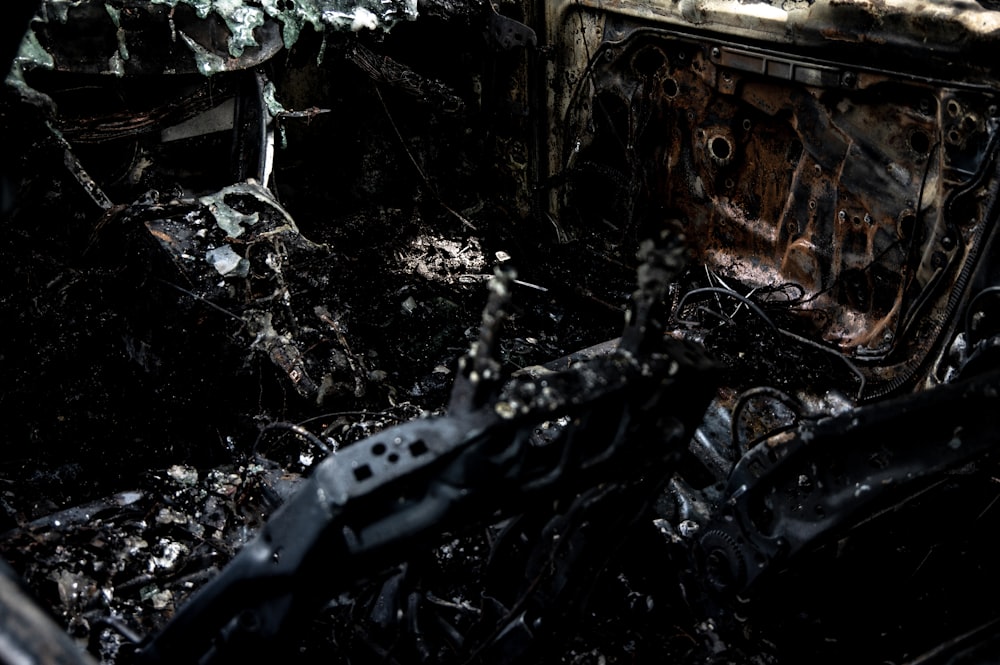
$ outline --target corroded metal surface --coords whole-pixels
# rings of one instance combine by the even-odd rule
[[[789,328],[867,363],[866,375],[887,386],[923,359],[937,339],[973,259],[992,201],[989,157],[999,121],[994,85],[919,77],[911,72],[890,72],[849,61],[819,59],[694,37],[674,30],[685,17],[658,17],[659,25],[624,17],[648,5],[616,3],[609,11],[567,10],[550,29],[550,39],[558,39],[548,97],[552,112],[547,145],[550,211],[561,210],[561,227],[573,236],[606,224],[640,235],[674,217],[684,221],[699,262],[745,289],[779,289],[772,297],[791,301]],[[987,43],[994,35],[984,27],[997,17],[983,9],[983,21],[964,32],[967,43]],[[750,30],[754,14],[741,4],[742,30]],[[910,12],[908,20],[917,22],[921,12]]]

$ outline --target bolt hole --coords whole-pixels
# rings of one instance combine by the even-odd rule
[[[372,447],[371,451],[373,455],[378,456],[383,455],[386,451],[386,447],[384,443],[378,442],[380,443],[375,443]]]
[[[948,113],[952,116],[956,116],[960,113],[961,109],[960,105],[957,101],[953,99],[948,101],[946,108]]]
[[[730,157],[732,152],[732,148],[728,140],[721,136],[716,136],[711,139],[709,145],[712,156],[721,161],[728,160]]]
[[[751,129],[752,125],[750,119],[744,119],[742,122],[742,126],[745,131],[749,131]]]
[[[671,78],[668,78],[663,81],[662,86],[664,92],[667,97],[672,97],[676,96],[678,92],[678,88],[677,84],[675,80]]]
[[[652,76],[664,63],[666,59],[664,54],[658,49],[654,48],[645,48],[634,57],[632,63],[634,68],[640,73],[646,76]]]
[[[396,453],[390,453],[387,457],[387,461],[392,464],[398,463],[399,459],[399,455]]]
[[[921,155],[925,155],[928,153],[930,146],[930,138],[924,131],[914,131],[910,136],[910,146],[914,152]]]

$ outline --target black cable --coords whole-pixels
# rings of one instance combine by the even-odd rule
[[[258,451],[259,445],[266,433],[277,430],[290,431],[315,446],[325,454],[328,455],[333,452],[322,439],[303,427],[294,423],[284,422],[275,422],[262,427],[254,444],[252,450],[255,454]]]
[[[734,291],[719,287],[703,287],[690,290],[682,296],[674,312],[679,312],[687,301],[693,296],[706,293],[712,293],[724,295],[737,300],[745,304],[751,309],[771,328],[776,331],[779,330],[778,326],[771,320],[761,307],[747,297]],[[679,323],[690,325],[695,325],[699,322],[676,319]]]
[[[857,396],[858,401],[863,396],[866,385],[866,378],[859,368],[844,354],[837,350],[778,327],[757,304],[745,296],[727,289],[716,287],[704,287],[689,291],[682,296],[674,312],[680,310],[691,296],[703,293],[710,293],[723,294],[736,299],[750,307],[756,314],[776,332],[792,339],[802,344],[835,356],[841,360],[858,379],[859,385]],[[688,325],[698,325],[700,322],[676,319],[680,323]]]

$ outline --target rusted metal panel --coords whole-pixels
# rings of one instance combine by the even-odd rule
[[[789,327],[864,362],[867,376],[886,386],[923,359],[947,320],[952,291],[971,257],[992,197],[977,194],[989,165],[986,157],[998,127],[997,88],[972,76],[946,81],[913,74],[922,65],[913,58],[909,71],[886,71],[851,59],[824,59],[752,47],[693,37],[688,30],[707,21],[720,33],[744,36],[766,29],[772,42],[817,45],[833,36],[807,38],[789,28],[799,9],[778,18],[773,7],[730,3],[699,3],[698,21],[684,13],[685,4],[616,3],[597,10],[561,5],[550,10],[549,36],[555,52],[549,88],[548,203],[567,237],[607,224],[640,236],[671,218],[682,219],[699,263],[749,289],[796,288]],[[973,26],[967,17],[952,16],[950,25],[924,34],[937,37],[962,25],[964,42],[990,43],[995,13],[980,9],[981,22]],[[826,12],[852,16],[867,9],[866,3],[825,4]],[[907,15],[913,23],[945,9],[910,6]],[[713,22],[734,19],[727,30]]]

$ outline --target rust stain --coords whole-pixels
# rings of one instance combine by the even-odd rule
[[[591,95],[577,100],[571,125],[581,138],[565,193],[584,224],[610,222],[627,228],[663,211],[684,220],[698,262],[751,290],[792,283],[803,291],[797,309],[818,327],[815,340],[834,344],[849,355],[887,358],[907,324],[915,301],[951,255],[936,258],[926,244],[942,237],[948,224],[942,204],[975,166],[970,146],[987,141],[987,128],[979,121],[992,101],[986,96],[952,100],[952,92],[908,79],[869,75],[837,74],[813,85],[795,81],[797,63],[776,59],[772,76],[765,58],[758,72],[749,71],[756,55],[741,55],[744,71],[720,66],[720,49],[696,42],[639,37],[594,60]],[[829,39],[869,40],[872,35],[830,29]],[[880,11],[884,3],[854,5],[859,14]],[[951,169],[964,160],[965,175]]]
[[[150,234],[162,242],[170,246],[174,246],[176,243],[175,239],[168,234],[161,230],[147,225]]]

